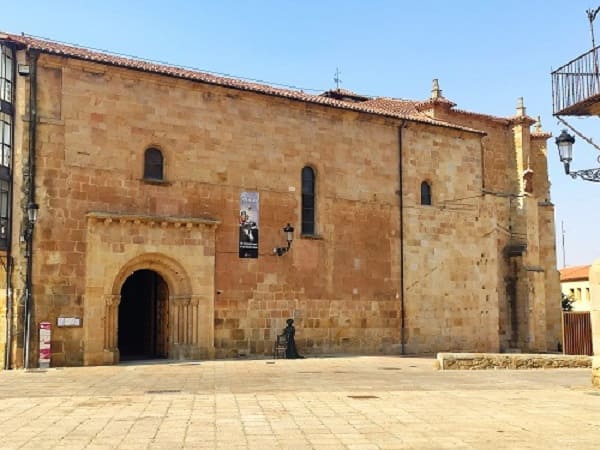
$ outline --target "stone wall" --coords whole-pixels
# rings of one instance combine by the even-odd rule
[[[586,356],[572,355],[519,354],[467,353],[439,353],[437,356],[437,365],[440,370],[474,370],[497,369],[539,369],[562,368],[587,368],[591,367],[591,358]]]
[[[35,238],[34,278],[35,322],[46,319],[54,323],[59,315],[83,316],[85,330],[57,330],[53,344],[58,364],[71,364],[110,362],[112,357],[97,352],[104,337],[98,327],[92,333],[89,327],[106,319],[103,295],[111,293],[115,268],[137,253],[156,253],[179,261],[187,268],[186,258],[202,257],[206,252],[196,244],[167,249],[165,240],[144,220],[133,226],[132,236],[124,240],[106,228],[109,237],[97,242],[98,234],[90,232],[87,213],[94,212],[161,217],[211,217],[219,221],[214,239],[214,281],[203,283],[195,270],[188,271],[214,303],[214,318],[200,323],[202,336],[211,336],[214,322],[214,353],[219,357],[241,354],[271,354],[273,337],[284,327],[286,318],[295,316],[300,348],[309,353],[340,351],[352,353],[392,352],[399,342],[399,221],[397,189],[397,123],[386,119],[132,71],[42,55],[39,70],[41,80],[39,102],[37,195],[40,211]],[[288,222],[298,225],[300,213],[300,172],[305,165],[313,166],[317,175],[317,235],[304,238],[297,235],[291,252],[282,257],[272,256],[272,249],[285,243],[281,228]],[[238,259],[239,196],[242,191],[260,192],[260,257],[256,260]],[[142,181],[143,151],[149,146],[159,147],[165,156],[166,182],[153,184]]]
[[[403,183],[404,195],[404,290],[406,309],[407,351],[418,353],[440,350],[463,349],[486,351],[497,351],[499,347],[497,328],[498,319],[497,264],[494,242],[488,237],[494,230],[489,211],[482,196],[481,145],[478,136],[457,132],[446,132],[452,139],[440,135],[437,130],[411,126],[404,131],[403,147],[404,169]],[[432,188],[432,205],[420,205],[420,186],[422,181],[428,181]]]
[[[157,271],[168,283],[173,309],[170,356],[185,358],[268,355],[288,316],[296,319],[298,349],[305,353],[400,353],[403,315],[406,319],[405,351],[421,353],[445,350],[498,351],[505,346],[510,329],[504,280],[510,269],[502,249],[510,242],[515,206],[505,191],[519,186],[510,122],[482,117],[464,123],[472,128],[487,126],[483,145],[481,133],[345,110],[67,58],[42,54],[39,61],[36,196],[40,209],[34,237],[33,296],[35,305],[32,323],[68,315],[84,318],[82,329],[57,329],[53,336],[54,364],[65,365],[114,363],[118,360],[115,321],[121,287],[129,271],[147,268]],[[260,194],[260,244],[258,260],[238,258],[240,192],[255,191]],[[17,205],[14,221],[21,222],[29,125],[26,112],[27,86],[21,77],[17,85],[18,100],[15,142],[21,152],[15,158]],[[316,173],[316,234],[301,237],[301,170],[308,164]],[[160,149],[165,159],[165,179],[157,183],[143,179],[143,154],[149,146]],[[23,293],[24,246],[15,244],[15,296]],[[288,222],[297,228],[291,251],[279,258],[271,250],[286,243],[281,229]],[[432,184],[433,205],[420,205],[420,182]],[[534,314],[542,314],[533,332],[540,343],[545,321],[543,297]],[[524,216],[537,226],[535,204]],[[539,228],[523,229],[533,237]],[[543,252],[532,242],[536,256]],[[21,327],[16,313],[15,331]],[[538,292],[545,284],[537,280]],[[18,225],[13,238],[18,243]]]
[[[490,237],[496,241],[498,296],[500,346],[501,350],[554,351],[561,340],[561,328],[560,307],[556,300],[560,295],[560,287],[556,263],[554,209],[550,199],[546,152],[546,142],[550,135],[541,131],[541,124],[537,124],[533,133],[529,128],[535,122],[525,115],[525,109],[519,101],[516,116],[508,119],[454,109],[452,103],[445,101],[431,103],[431,114],[435,117],[458,124],[484,130],[487,134],[482,141],[483,187],[493,211],[491,215],[496,230]],[[520,246],[524,249],[520,255],[511,255],[506,249]],[[526,171],[532,171],[532,181],[526,190],[524,175]]]

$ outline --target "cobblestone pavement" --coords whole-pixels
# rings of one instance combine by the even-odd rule
[[[179,448],[270,449],[434,449],[457,448],[482,449],[600,449],[600,391],[592,389],[590,369],[455,371],[436,371],[433,358],[391,357],[337,357],[296,360],[227,360],[223,361],[134,363],[116,366],[0,371],[0,449],[21,449],[175,449]]]

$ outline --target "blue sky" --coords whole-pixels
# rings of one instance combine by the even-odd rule
[[[557,136],[562,128],[552,116],[550,71],[592,48],[586,10],[600,6],[600,0],[427,0],[261,1],[182,1],[52,1],[30,0],[26,2],[3,2],[0,30],[34,35],[70,43],[241,77],[321,91],[334,87],[333,76],[337,66],[341,72],[342,87],[367,95],[422,99],[428,97],[432,78],[438,78],[445,96],[458,104],[458,108],[500,116],[514,116],[518,96],[523,96],[529,116],[541,116],[544,129]],[[558,266],[563,266],[560,224],[564,222],[566,265],[589,264],[600,257],[600,245],[598,196],[600,185],[565,176],[552,138],[548,144],[552,199],[556,206],[557,246]],[[578,138],[574,150],[573,169],[597,167],[599,152]],[[600,143],[598,117],[572,121]],[[600,15],[595,24],[600,43]]]

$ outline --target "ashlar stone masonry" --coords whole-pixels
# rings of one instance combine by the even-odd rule
[[[30,75],[15,74],[10,107],[14,134],[11,173],[10,235],[5,254],[1,348],[9,367],[36,366],[38,349],[37,326],[42,320],[52,323],[52,366],[114,364],[127,358],[160,357],[194,359],[271,355],[276,335],[282,332],[287,318],[295,318],[297,348],[304,354],[393,354],[447,351],[498,352],[517,349],[535,352],[555,350],[561,338],[559,288],[555,257],[553,206],[550,202],[545,143],[548,137],[519,104],[515,117],[503,118],[462,111],[443,96],[436,81],[431,97],[424,101],[370,98],[339,90],[313,95],[155,64],[27,37],[3,34],[0,43]],[[239,258],[240,193],[259,193],[259,258]],[[314,211],[306,208],[306,186],[300,174],[308,166],[314,174]],[[286,244],[282,229],[288,222],[296,229],[290,250],[279,257],[272,250]],[[39,205],[37,222],[31,227],[25,214],[32,201]],[[307,214],[314,223],[314,233],[301,233]],[[80,326],[58,326],[64,318],[80,318]],[[161,170],[160,177],[146,175],[150,162]],[[147,160],[148,148],[161,156],[158,163]]]

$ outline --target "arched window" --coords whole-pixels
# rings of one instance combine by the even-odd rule
[[[421,205],[431,205],[432,203],[432,195],[431,186],[427,181],[423,181],[421,184]]]
[[[301,234],[308,235],[315,235],[315,173],[311,167],[305,166],[302,170],[302,211],[301,230]]]
[[[153,180],[163,180],[163,156],[161,151],[155,148],[149,148],[145,151],[144,158],[144,179]]]

